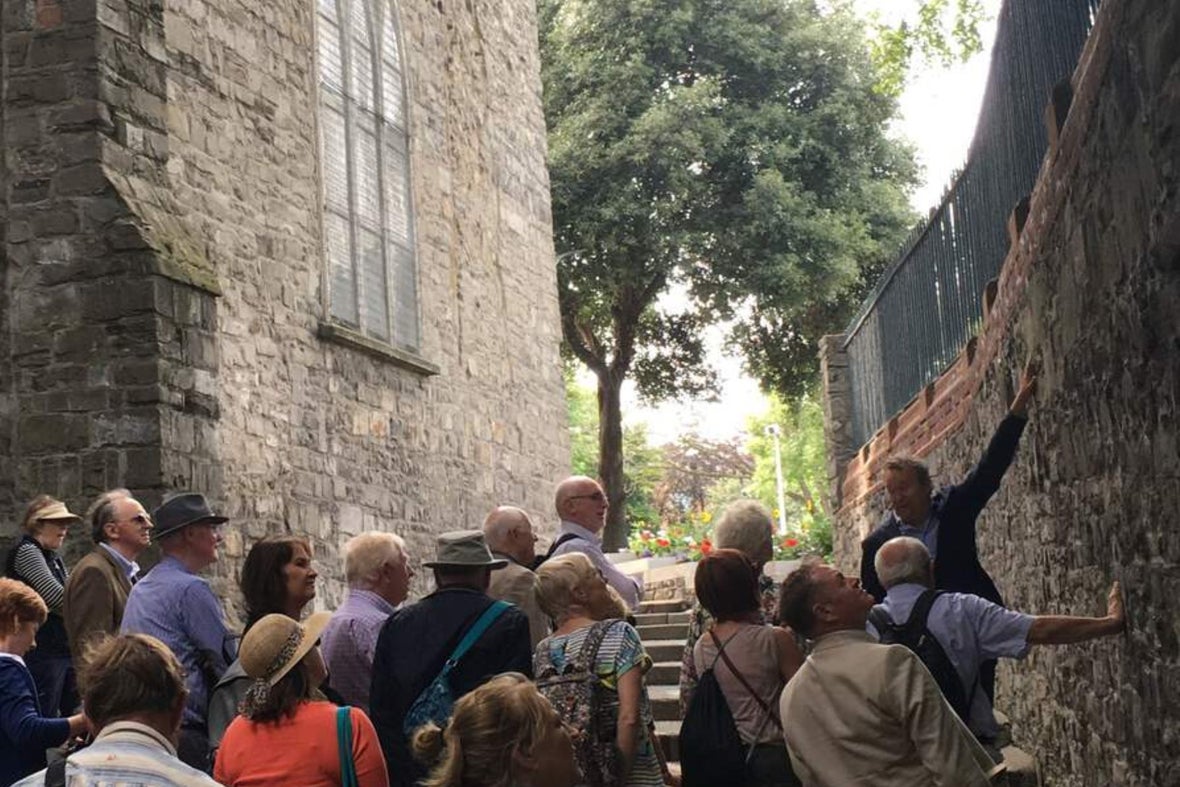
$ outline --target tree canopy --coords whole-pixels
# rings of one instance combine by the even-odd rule
[[[713,378],[705,362],[702,328],[723,321],[754,375],[767,387],[788,396],[803,391],[814,377],[816,340],[846,319],[866,267],[879,264],[896,248],[912,218],[904,197],[916,174],[911,151],[885,134],[895,99],[874,89],[877,79],[863,24],[847,8],[803,0],[540,0],[542,63],[563,333],[568,350],[596,374],[599,382],[600,468],[613,509],[605,539],[609,547],[623,542],[620,386],[630,376],[648,399],[710,392]]]

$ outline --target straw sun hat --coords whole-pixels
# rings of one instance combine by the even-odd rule
[[[252,698],[256,702],[264,701],[270,689],[304,658],[317,644],[323,629],[331,617],[331,612],[317,612],[301,623],[283,614],[270,614],[263,617],[251,627],[242,640],[239,655],[241,666],[254,683],[248,691],[248,699]]]

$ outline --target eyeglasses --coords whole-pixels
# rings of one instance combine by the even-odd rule
[[[143,513],[144,514],[139,514],[120,520],[114,520],[115,523],[130,522],[141,525],[153,523],[150,515]]]
[[[589,499],[599,503],[606,499],[604,493],[600,491],[597,491],[591,494],[573,495],[566,499],[569,500]]]

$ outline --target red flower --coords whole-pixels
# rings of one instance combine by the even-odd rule
[[[799,541],[794,538],[785,538],[781,545],[785,548],[793,548],[799,546]]]
[[[657,539],[657,545],[661,547],[670,547],[670,543],[669,539],[661,537]]]
[[[704,539],[700,545],[700,549],[701,553],[705,555],[709,554],[712,550],[713,546],[709,539]]]

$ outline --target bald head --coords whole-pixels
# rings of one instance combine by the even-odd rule
[[[536,556],[535,549],[536,536],[533,531],[532,524],[526,512],[518,507],[508,506],[499,506],[491,511],[484,520],[483,529],[486,542],[490,550],[509,556],[519,564],[530,567]]]
[[[902,536],[891,539],[881,546],[875,557],[874,564],[879,580],[885,589],[904,583],[917,583],[929,587],[933,586],[933,569],[931,556],[922,541],[915,538]]]
[[[558,484],[555,493],[555,511],[562,520],[573,522],[595,533],[603,530],[608,504],[602,488],[597,481],[586,476],[571,476]]]

